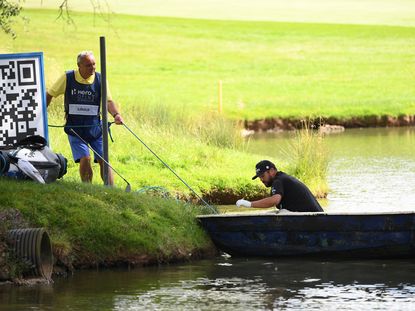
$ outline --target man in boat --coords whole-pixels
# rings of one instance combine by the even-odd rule
[[[91,159],[88,144],[99,156],[95,155],[94,160],[100,164],[101,177],[103,177],[103,144],[102,131],[100,119],[101,85],[101,75],[95,71],[96,65],[93,53],[89,51],[83,51],[78,55],[77,60],[78,70],[66,71],[47,92],[46,96],[48,107],[53,98],[64,94],[65,115],[66,119],[65,132],[67,133],[73,156],[75,162],[80,164],[79,170],[82,182],[92,182],[93,174],[91,163]],[[107,86],[107,96],[108,112],[113,116],[115,124],[123,124],[123,119],[111,96]],[[109,185],[114,185],[112,170],[110,168],[108,172],[109,178]]]
[[[269,208],[275,206],[279,209],[283,209],[295,212],[323,212],[323,210],[318,202],[306,185],[305,185],[297,179],[281,171],[278,171],[275,165],[271,161],[263,160],[256,164],[256,174],[252,178],[253,180],[259,177],[263,184],[267,187],[271,187],[271,192],[270,197],[265,198],[255,201],[250,201],[242,199],[238,200],[235,204],[239,207]]]

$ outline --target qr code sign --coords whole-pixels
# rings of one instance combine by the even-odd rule
[[[39,135],[48,139],[47,134],[47,121],[43,72],[43,57],[42,53],[32,53],[28,54],[10,54],[4,55],[0,54],[0,147],[7,147],[30,135]]]

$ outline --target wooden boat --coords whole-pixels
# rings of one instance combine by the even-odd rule
[[[415,257],[415,212],[394,212],[373,214],[369,213],[327,213],[323,212],[315,213],[278,213],[274,212],[260,213],[252,213],[203,215],[198,217],[203,228],[207,231],[215,245],[221,250],[231,255],[236,256],[276,257],[289,256],[349,257],[384,258],[400,258]]]

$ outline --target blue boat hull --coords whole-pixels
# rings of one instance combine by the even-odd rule
[[[389,258],[401,258],[414,257],[415,253],[414,233],[415,229],[415,213],[350,214],[302,213],[295,213],[286,215],[268,214],[211,215],[197,217],[203,227],[209,234],[215,245],[221,250],[235,256],[249,256],[272,257],[295,256],[344,257]]]

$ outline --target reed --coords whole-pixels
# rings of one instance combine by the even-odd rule
[[[304,121],[302,129],[296,131],[295,137],[290,144],[287,155],[291,160],[288,170],[309,187],[318,198],[322,198],[326,197],[329,190],[327,178],[329,159],[329,152],[324,140],[324,134],[310,126],[315,122]]]

